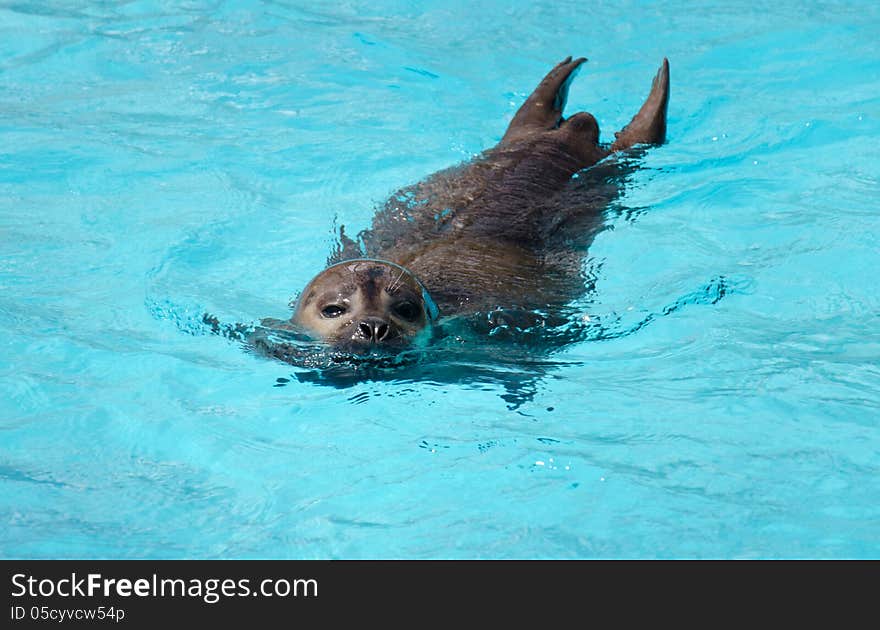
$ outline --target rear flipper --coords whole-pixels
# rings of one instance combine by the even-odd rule
[[[627,150],[639,144],[663,144],[666,133],[666,116],[669,94],[669,63],[665,58],[654,79],[650,93],[640,110],[627,126],[615,135],[615,141],[609,146],[599,145],[599,127],[593,115],[585,112],[576,113],[567,119],[563,118],[563,111],[567,98],[569,86],[579,68],[587,59],[568,57],[552,69],[518,110],[499,145],[504,147],[525,141],[536,141],[553,139],[552,145],[564,148],[573,159],[575,171],[590,167],[612,153]]]
[[[615,139],[610,148],[612,152],[626,150],[638,144],[661,144],[665,141],[667,109],[669,96],[669,61],[665,58],[653,81],[651,90],[648,97],[640,110],[626,127],[615,134]]]
[[[585,62],[586,58],[573,59],[569,56],[553,68],[545,77],[516,113],[500,143],[502,145],[510,144],[538,133],[555,129],[563,119],[562,115],[566,102],[570,83],[575,77],[580,66]]]

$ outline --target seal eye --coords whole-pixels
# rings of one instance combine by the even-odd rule
[[[410,321],[416,320],[421,315],[421,310],[418,305],[411,301],[404,301],[393,306],[393,313],[405,320]]]
[[[338,317],[344,313],[346,309],[343,306],[332,304],[323,308],[321,312],[322,316],[326,318],[334,318]]]

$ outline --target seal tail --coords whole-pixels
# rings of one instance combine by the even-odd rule
[[[583,58],[573,59],[569,56],[551,70],[518,110],[501,140],[501,144],[510,143],[537,131],[551,130],[557,127],[562,120],[562,113],[566,103],[569,87],[576,75],[579,68],[587,59]]]
[[[649,95],[639,111],[623,129],[615,134],[615,140],[609,149],[613,152],[626,150],[638,144],[661,144],[665,141],[667,110],[669,95],[669,63],[665,57],[653,81]]]

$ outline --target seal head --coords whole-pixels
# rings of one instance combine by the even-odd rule
[[[330,266],[315,277],[305,288],[296,302],[291,322],[312,336],[341,349],[359,352],[398,350],[428,336],[432,325],[438,316],[437,307],[425,288],[415,275],[403,267],[389,261],[370,259],[352,259]]]

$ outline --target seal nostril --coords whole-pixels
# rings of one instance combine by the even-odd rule
[[[369,317],[358,324],[357,331],[358,336],[374,343],[378,343],[381,341],[385,341],[393,337],[393,332],[387,322],[377,317]]]
[[[388,336],[389,332],[389,328],[387,324],[382,322],[376,326],[375,333],[375,341],[381,341],[385,340]]]
[[[358,332],[358,336],[372,342],[376,343],[384,341],[392,337],[392,331],[388,323],[379,318],[366,318],[358,324],[357,328]]]
[[[373,339],[373,328],[369,323],[365,322],[361,322],[358,327],[360,334],[364,337],[368,339]]]

